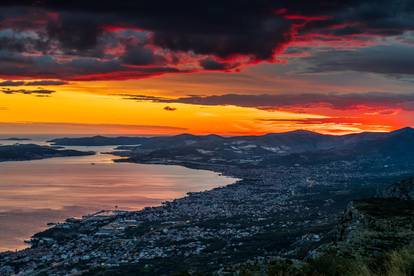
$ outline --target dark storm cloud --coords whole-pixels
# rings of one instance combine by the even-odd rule
[[[21,52],[26,50],[25,42],[20,39],[15,38],[1,37],[0,38],[0,50],[10,50],[17,51]]]
[[[321,52],[306,59],[311,63],[310,71],[315,72],[344,71],[354,71],[396,75],[414,75],[414,48],[408,45],[397,44],[395,45],[370,47],[356,50],[340,51],[329,51]]]
[[[7,52],[7,55],[0,55],[0,61],[7,64],[0,72],[0,76],[18,75],[36,77],[61,77],[69,79],[101,79],[105,73],[105,78],[138,78],[173,72],[182,72],[179,68],[180,60],[176,55],[173,59],[167,55],[186,54],[198,67],[189,70],[213,70],[228,71],[244,65],[262,61],[273,61],[275,56],[283,51],[293,41],[317,34],[320,40],[334,40],[338,38],[351,41],[358,40],[373,40],[371,36],[395,36],[414,29],[414,2],[410,0],[389,1],[383,0],[368,0],[318,1],[264,0],[250,1],[246,0],[176,1],[157,0],[151,1],[139,1],[127,0],[119,1],[85,0],[64,1],[46,0],[38,1],[20,0],[10,1],[6,0],[0,2],[0,30],[13,30],[14,34],[0,35],[0,51]],[[149,34],[147,38],[132,44],[126,38],[129,34],[119,32],[126,29],[137,34]],[[60,59],[64,55],[64,60],[54,61],[50,69],[44,65],[45,61],[33,56],[49,56]],[[10,61],[10,55],[18,56],[24,54],[19,61]],[[331,69],[328,65],[320,64],[321,68]],[[155,48],[161,49],[163,53],[155,52]],[[400,69],[392,66],[388,71]],[[95,59],[85,62],[85,58]],[[135,68],[124,68],[130,65]]]
[[[135,65],[147,65],[164,64],[166,61],[163,57],[154,53],[153,50],[147,47],[136,45],[131,45],[127,47],[126,52],[122,57],[122,61],[126,64]]]
[[[366,36],[391,36],[400,35],[407,31],[414,29],[414,2],[410,0],[389,1],[387,0],[352,0],[348,1],[332,1],[328,8],[321,12],[329,17],[324,20],[314,20],[301,29],[301,33],[315,33],[325,35],[324,39],[333,39],[342,37],[346,37],[354,39],[360,39]],[[330,1],[318,1],[326,4]],[[314,6],[317,10],[318,3]],[[313,1],[312,4],[316,3]]]
[[[206,70],[209,70],[216,71],[214,70],[223,71],[231,69],[232,69],[240,65],[239,63],[223,62],[218,61],[211,58],[207,58],[200,61],[200,63],[201,67]]]
[[[408,94],[402,94],[379,92],[371,92],[369,93],[339,94],[320,94],[316,93],[300,94],[285,94],[273,95],[269,94],[255,95],[248,95],[232,94],[205,96],[189,96],[176,99],[158,98],[147,98],[152,101],[167,103],[181,103],[203,105],[232,105],[244,107],[251,107],[265,109],[274,109],[292,107],[310,108],[321,105],[326,105],[332,108],[341,110],[355,108],[359,106],[390,108],[398,108],[408,110],[414,110],[414,93]],[[134,99],[132,95],[129,99]],[[145,99],[142,95],[141,99]]]
[[[33,53],[34,52],[44,52],[49,48],[49,43],[45,37],[33,37],[19,36],[18,33],[12,32],[16,35],[6,36],[11,34],[13,34],[9,32],[5,34],[0,33],[0,51],[25,52]]]
[[[167,73],[180,72],[176,68],[163,66],[140,67],[139,70],[132,69],[126,66],[118,59],[110,60],[104,60],[86,57],[79,57],[66,61],[59,61],[55,58],[49,55],[39,56],[26,56],[16,53],[0,52],[0,59],[2,63],[0,67],[0,78],[13,79],[20,77],[28,77],[45,78],[69,80],[96,80],[117,79],[142,78]]]
[[[156,45],[175,51],[192,51],[199,54],[212,54],[222,57],[227,57],[237,54],[252,55],[259,59],[267,59],[271,57],[276,47],[288,40],[291,23],[274,14],[274,4],[268,1],[220,1],[216,0],[207,2],[181,1],[139,1],[122,1],[122,3],[111,1],[74,1],[70,3],[59,1],[39,1],[37,7],[59,12],[61,16],[57,22],[53,22],[49,25],[48,32],[51,37],[58,39],[63,47],[70,49],[84,50],[92,48],[101,34],[104,27],[111,26],[129,26],[147,30],[154,33],[153,41]],[[22,1],[27,5],[29,1]],[[20,2],[16,1],[16,5]]]
[[[23,81],[15,81],[8,80],[0,82],[0,86],[21,86],[25,84],[25,82]]]
[[[77,52],[81,53],[84,51],[95,48],[98,42],[98,40],[103,31],[96,20],[90,14],[82,13],[77,13],[73,15],[65,13],[61,13],[59,20],[51,20],[47,27],[47,32],[50,38],[55,39],[60,42],[61,49],[67,52],[77,53]]]

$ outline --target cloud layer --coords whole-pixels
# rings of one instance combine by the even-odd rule
[[[5,94],[9,94],[10,95],[15,94],[34,95],[41,97],[46,97],[56,92],[57,91],[46,89],[40,89],[42,88],[32,90],[24,89],[18,89],[2,88],[0,91]]]
[[[319,53],[310,57],[306,58],[313,66],[309,69],[312,72],[352,71],[385,74],[398,76],[399,75],[414,75],[414,48],[410,45],[405,44],[386,45],[377,46],[355,50],[327,51]]]
[[[411,0],[391,1],[380,0],[310,1],[305,0],[293,1],[286,0],[230,1],[213,0],[204,2],[159,0],[151,1],[110,1],[84,0],[66,1],[44,0],[40,1],[20,0],[10,1],[6,0],[0,2],[0,79],[34,78],[76,80],[126,79],[143,78],[169,73],[184,73],[202,71],[233,71],[247,65],[265,61],[277,62],[281,54],[290,46],[301,47],[317,44],[336,48],[345,44],[354,47],[362,47],[373,43],[377,37],[389,37],[403,34],[414,29],[414,4]],[[333,58],[325,57],[325,63],[317,65],[324,70],[342,69]],[[361,70],[362,64],[356,64],[351,69]]]
[[[206,96],[191,96],[174,99],[139,95],[123,95],[127,99],[141,101],[149,101],[167,103],[178,103],[204,105],[231,105],[243,107],[250,107],[262,109],[280,109],[296,107],[303,108],[314,108],[319,106],[323,106],[339,110],[356,109],[360,107],[374,108],[380,110],[396,108],[409,111],[414,111],[414,93],[408,94],[402,94],[378,92],[372,92],[368,93],[330,94],[315,93],[299,94],[278,94],[280,95],[266,94],[254,95],[230,94]]]
[[[69,83],[65,81],[55,80],[49,80],[29,81],[19,81],[8,80],[0,82],[0,86],[10,87],[17,86],[54,86],[65,85]]]

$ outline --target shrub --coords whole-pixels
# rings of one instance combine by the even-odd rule
[[[387,258],[386,265],[387,275],[392,276],[399,276],[414,275],[414,247],[409,247],[397,250],[387,254]]]

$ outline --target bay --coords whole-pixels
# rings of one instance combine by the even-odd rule
[[[29,239],[34,233],[44,230],[48,222],[58,222],[70,217],[77,217],[103,209],[138,210],[148,206],[158,206],[164,201],[185,196],[186,192],[191,192],[207,190],[233,183],[235,179],[222,176],[210,171],[189,169],[179,166],[153,165],[126,163],[114,163],[115,156],[102,153],[111,151],[114,147],[64,147],[82,150],[93,150],[99,153],[93,156],[71,157],[54,158],[30,161],[4,162],[0,163],[0,251],[21,249],[26,247],[24,240]]]

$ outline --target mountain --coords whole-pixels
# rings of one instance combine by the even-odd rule
[[[293,131],[282,133],[272,133],[260,136],[253,136],[231,137],[228,140],[234,143],[245,144],[251,143],[258,146],[265,147],[275,152],[286,153],[300,152],[334,147],[339,139],[335,136],[329,135],[325,135],[309,131],[302,130]]]
[[[114,137],[96,136],[90,137],[68,138],[59,138],[48,141],[55,145],[68,146],[100,146],[123,145],[139,145],[145,147],[169,147],[189,145],[200,142],[214,141],[218,141],[224,139],[223,137],[216,135],[197,136],[190,134],[179,134],[181,135],[169,136],[143,137],[134,136],[128,137],[118,136],[120,137]]]
[[[385,157],[389,156],[394,157],[405,158],[409,158],[413,156],[414,152],[414,128],[405,128],[395,131],[391,132],[382,137],[369,141],[364,141],[357,143],[353,146],[348,149],[353,151],[357,154],[374,154]]]
[[[266,151],[270,151],[276,153],[285,154],[326,149],[336,148],[335,147],[353,144],[363,141],[367,141],[380,138],[387,134],[381,133],[364,133],[338,136],[330,135],[326,135],[304,130],[298,130],[294,131],[281,133],[274,133],[258,136],[244,136],[224,137],[217,135],[209,135],[201,136],[189,134],[183,134],[172,136],[140,137],[108,137],[102,136],[71,138],[60,138],[49,141],[56,145],[71,146],[96,146],[119,145],[136,145],[146,149],[159,149],[186,146],[193,146],[202,147],[207,146],[216,147],[225,144],[233,146],[238,145],[262,147]]]
[[[412,134],[414,133],[414,128],[410,127],[406,127],[404,128],[403,128],[393,131],[389,133],[389,136],[399,135],[403,135]]]
[[[198,164],[251,166],[258,167],[272,167],[280,165],[286,166],[301,165],[312,165],[340,161],[356,161],[366,163],[368,167],[371,162],[377,162],[378,167],[385,166],[410,164],[414,161],[411,157],[414,152],[414,131],[410,128],[400,130],[388,133],[362,133],[338,136],[321,134],[308,131],[297,131],[282,133],[275,133],[258,136],[240,136],[232,137],[183,135],[147,138],[144,142],[137,146],[129,146],[117,147],[119,156],[130,157],[129,160],[135,162],[163,163]]]
[[[82,145],[86,146],[99,145],[124,145],[117,148],[117,150],[123,150],[118,155],[127,156],[137,162],[158,162],[165,160],[182,163],[195,162],[222,164],[243,164],[252,166],[301,165],[308,165],[343,160],[380,160],[384,166],[391,164],[402,164],[406,162],[411,162],[414,151],[414,128],[405,128],[389,133],[362,133],[338,136],[321,134],[303,130],[280,133],[274,133],[258,136],[244,136],[224,137],[216,135],[201,136],[189,134],[183,134],[172,136],[146,137],[105,137],[101,136],[77,138],[66,138],[51,140],[58,145]]]
[[[342,136],[337,136],[337,140],[335,140],[332,146],[326,148],[320,147],[316,150],[311,150],[298,152],[281,156],[271,156],[263,162],[267,164],[284,164],[288,165],[297,164],[307,164],[324,163],[341,160],[374,160],[386,162],[389,161],[390,164],[399,164],[409,162],[413,162],[414,150],[414,128],[406,128],[388,133],[368,133],[354,134]]]

